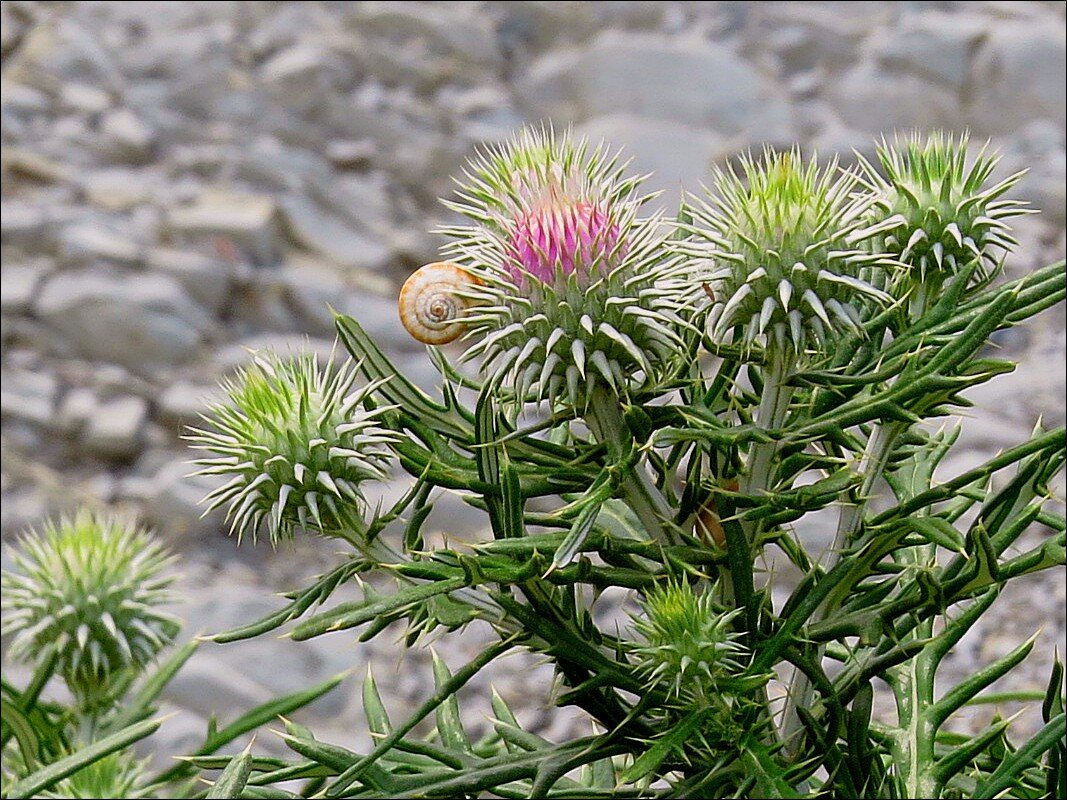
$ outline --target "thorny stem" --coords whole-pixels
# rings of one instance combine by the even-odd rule
[[[908,423],[899,421],[875,424],[858,467],[862,480],[852,502],[842,506],[839,513],[838,524],[833,543],[819,561],[827,574],[834,569],[851,544],[862,523],[868,503],[873,494],[876,483],[881,477],[896,439],[909,428]],[[800,746],[799,734],[802,726],[797,709],[810,707],[813,697],[813,688],[807,676],[796,668],[788,689],[781,730],[786,752],[795,756]],[[926,313],[930,298],[937,295],[923,282],[917,286],[909,302],[909,315],[911,319],[919,319]],[[822,605],[816,609],[811,618],[812,623],[822,622],[835,610],[829,605]],[[913,556],[921,560],[926,553],[916,552]],[[817,657],[822,658],[824,647],[819,647]]]
[[[764,430],[772,431],[781,427],[785,421],[794,388],[786,383],[788,352],[774,352],[762,375],[763,387],[760,403],[754,421],[755,425]],[[778,441],[756,442],[750,453],[746,471],[739,481],[739,492],[750,496],[762,494],[771,488],[774,477],[774,457],[778,449]],[[756,543],[764,525],[763,520],[742,525],[750,548]],[[735,604],[732,579],[727,571],[721,584],[725,599],[730,606]],[[770,721],[770,699],[763,688],[764,701],[763,707]],[[773,722],[769,726],[773,731]]]
[[[674,513],[663,495],[655,485],[644,464],[639,461],[622,481],[621,488],[626,502],[650,535],[658,541],[669,544],[677,543],[670,527]],[[632,442],[631,436],[627,430],[618,397],[603,387],[597,386],[592,390],[585,420],[597,440],[607,446],[612,461],[620,462],[628,455]]]
[[[861,525],[868,502],[883,471],[893,444],[897,438],[907,427],[905,423],[894,422],[877,425],[872,433],[860,462],[858,470],[862,478],[861,485],[853,498],[853,502],[841,507],[834,542],[820,560],[825,571],[829,573],[838,564]],[[813,699],[814,689],[808,677],[798,669],[794,669],[787,693],[781,726],[781,734],[788,754],[795,756],[800,746],[801,740],[799,734],[803,726],[797,708],[809,708]],[[834,609],[825,604],[818,607],[810,618],[812,624],[825,620]],[[822,657],[823,648],[819,647],[818,658]]]
[[[759,407],[754,421],[757,427],[766,430],[775,430],[783,424],[794,388],[785,383],[788,355],[784,352],[775,352],[763,373],[764,384]],[[779,446],[776,441],[754,443],[745,473],[739,481],[739,492],[748,495],[758,495],[770,489],[773,476],[773,459]],[[749,526],[747,532],[751,543],[759,531],[760,523]]]

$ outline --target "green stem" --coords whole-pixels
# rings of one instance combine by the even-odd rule
[[[837,566],[861,526],[868,503],[873,494],[875,485],[883,472],[893,445],[901,433],[908,429],[907,423],[895,422],[876,425],[869,439],[857,471],[862,477],[860,486],[850,503],[842,506],[834,541],[822,559],[826,574]],[[808,677],[801,671],[794,669],[789,686],[782,720],[781,733],[787,753],[795,756],[799,749],[802,724],[797,708],[810,708],[815,692]],[[812,625],[824,621],[834,609],[831,603],[817,607],[811,618]],[[817,659],[821,659],[825,648],[818,648]]]
[[[899,728],[894,732],[892,748],[895,763],[907,797],[939,797],[940,788],[934,774],[937,727],[927,710],[934,704],[935,679],[938,657],[932,649],[927,646],[916,656],[894,670],[894,677],[891,682],[897,702]],[[931,566],[936,560],[935,546],[931,545],[920,545],[900,552],[897,561],[922,569]],[[908,639],[921,640],[933,637],[933,619],[921,621],[909,635]]]
[[[785,352],[774,352],[763,374],[764,386],[754,422],[757,427],[766,430],[776,430],[783,424],[794,389],[785,382],[788,356]],[[748,495],[758,495],[770,489],[774,474],[774,457],[778,449],[778,441],[757,442],[751,450],[746,471],[739,482],[739,492]],[[747,532],[751,543],[759,530],[759,524],[749,525]]]
[[[657,540],[666,544],[675,544],[675,538],[671,529],[674,513],[667,501],[655,484],[643,463],[639,461],[623,479],[621,485],[624,500],[638,518],[647,532]],[[623,418],[623,410],[617,396],[605,388],[598,386],[592,390],[585,418],[586,423],[598,441],[606,445],[611,459],[616,463],[622,462],[629,454],[633,441]]]

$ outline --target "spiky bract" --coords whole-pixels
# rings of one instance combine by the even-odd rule
[[[315,357],[307,354],[285,359],[269,352],[255,357],[252,364],[222,384],[229,400],[215,406],[205,418],[209,429],[194,429],[189,438],[193,445],[215,456],[194,461],[200,468],[196,474],[231,477],[205,498],[210,510],[227,503],[232,532],[256,535],[265,524],[273,543],[309,526],[327,535],[361,530],[365,501],[359,484],[384,477],[388,456],[387,446],[395,437],[378,423],[384,407],[369,410],[363,405],[377,384],[354,388],[357,370],[350,362],[338,366],[332,360],[321,370]]]
[[[709,592],[697,593],[688,583],[671,583],[648,590],[644,598],[641,613],[632,616],[633,626],[642,641],[632,648],[639,662],[639,668],[651,685],[664,685],[673,696],[688,703],[699,702],[720,694],[718,684],[722,679],[738,673],[745,656],[745,649],[732,629],[732,622],[739,610],[724,611],[717,608]]]
[[[26,533],[14,551],[13,558],[17,571],[3,571],[2,586],[4,599],[2,632],[13,637],[9,655],[18,660],[35,663],[56,653],[56,672],[63,677],[82,708],[92,709],[105,705],[112,699],[111,689],[132,672],[150,662],[178,633],[180,625],[176,618],[159,608],[172,600],[167,590],[174,577],[163,573],[172,558],[146,531],[107,516],[84,512]]]
[[[659,218],[638,218],[638,209],[647,198],[637,194],[643,178],[627,175],[618,154],[543,130],[527,130],[510,142],[488,150],[471,163],[456,201],[447,203],[473,223],[443,229],[453,239],[446,252],[481,281],[467,293],[475,304],[466,318],[467,340],[474,342],[463,357],[480,360],[483,373],[513,390],[518,401],[561,398],[583,409],[594,386],[600,383],[620,395],[653,388],[662,382],[684,353],[687,310],[694,296],[683,261],[664,246],[667,233]]]
[[[715,192],[706,199],[688,197],[682,213],[691,220],[684,227],[690,235],[679,246],[688,255],[705,261],[702,277],[714,299],[708,318],[708,330],[714,342],[778,348],[799,354],[807,350],[825,351],[840,333],[860,333],[866,309],[873,303],[886,303],[891,298],[865,279],[870,271],[889,264],[887,256],[864,248],[856,236],[872,200],[858,195],[856,174],[838,169],[835,161],[821,168],[815,158],[804,161],[797,150],[781,153],[765,150],[761,159],[745,156],[740,159],[741,175],[732,167],[715,171]]]
[[[990,180],[1000,158],[981,149],[972,160],[968,155],[968,137],[937,132],[926,136],[916,134],[896,138],[892,145],[883,140],[877,151],[882,173],[862,159],[864,177],[875,197],[868,226],[858,233],[869,239],[876,247],[912,268],[903,272],[905,290],[922,284],[939,286],[946,277],[971,264],[977,265],[976,276],[981,280],[995,274],[1004,255],[1016,244],[1005,219],[1030,213],[1021,202],[1002,197],[1026,174],[1019,171],[995,183]]]

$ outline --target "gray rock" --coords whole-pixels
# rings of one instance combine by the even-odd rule
[[[349,169],[362,170],[370,166],[377,156],[377,147],[374,141],[365,139],[357,140],[333,140],[328,143],[326,149],[326,155],[332,165],[340,169]]]
[[[122,396],[103,401],[94,409],[83,431],[82,443],[86,450],[92,454],[109,459],[121,460],[130,458],[137,453],[140,447],[142,430],[147,420],[148,406],[144,399],[134,396]]]
[[[594,118],[577,128],[593,142],[602,140],[614,147],[625,147],[625,156],[633,158],[632,170],[641,173],[653,173],[645,185],[652,190],[663,190],[664,196],[655,202],[671,210],[676,210],[682,189],[698,192],[702,181],[706,183],[713,163],[725,157],[732,149],[719,137],[705,129],[670,122],[622,114]]]
[[[191,297],[212,314],[218,314],[231,295],[235,270],[233,264],[220,259],[211,259],[199,253],[175,248],[160,247],[149,250],[144,257],[148,268],[162,273],[177,281]]]
[[[3,368],[0,383],[0,413],[6,419],[15,419],[38,425],[45,425],[52,422],[58,390],[58,382],[54,375],[44,372]]]
[[[942,128],[951,129],[958,126],[962,111],[957,94],[914,75],[888,73],[869,63],[864,63],[829,85],[828,100],[839,116],[852,129],[874,135],[891,135],[894,131],[925,130]]]
[[[536,53],[555,47],[564,42],[579,42],[587,39],[594,32],[596,23],[594,6],[588,3],[565,0],[561,2],[545,2],[541,0],[513,0],[502,5],[503,18],[501,24],[500,35],[508,46]]]
[[[119,230],[108,225],[89,221],[76,223],[65,227],[59,233],[59,247],[60,253],[67,263],[82,263],[88,261],[101,260],[127,266],[136,266],[142,262],[143,254],[142,247]]]
[[[118,109],[105,114],[99,126],[110,155],[120,160],[143,161],[150,156],[156,136],[155,132],[138,116],[129,109]]]
[[[4,246],[16,245],[41,250],[47,243],[46,231],[49,221],[48,214],[45,209],[31,204],[14,201],[4,200],[0,208],[0,231]]]
[[[199,416],[206,413],[212,405],[220,401],[223,393],[217,386],[192,383],[181,379],[167,387],[157,398],[158,414],[173,430],[180,430],[182,426],[190,424],[199,424]]]
[[[64,396],[58,411],[58,420],[62,426],[77,435],[92,416],[98,407],[99,399],[94,391],[85,387],[72,387]]]
[[[0,105],[4,112],[27,116],[41,114],[47,112],[51,104],[50,100],[47,94],[35,88],[20,82],[9,80],[5,77],[0,79],[0,88],[2,88],[2,99]]]
[[[57,159],[31,149],[17,146],[5,146],[0,157],[0,163],[5,171],[15,175],[46,183],[63,183],[70,180],[75,172],[71,166]]]
[[[321,44],[307,42],[298,44],[280,51],[269,59],[260,69],[260,79],[268,86],[286,97],[289,101],[301,106],[309,102],[314,103],[319,95],[332,88],[332,81],[337,79],[337,73],[342,70],[337,56]]]
[[[127,211],[149,200],[157,182],[148,171],[126,168],[111,168],[99,170],[94,170],[81,177],[81,185],[87,200],[93,205],[108,211]]]
[[[88,271],[74,271],[53,276],[47,280],[37,300],[35,311],[40,318],[64,335],[70,343],[86,357],[116,363],[135,372],[151,372],[155,367],[183,362],[196,353],[208,324],[206,317],[175,280],[161,275],[138,275],[134,280],[116,275],[103,275]]]
[[[940,84],[956,92],[963,91],[970,77],[971,63],[975,52],[991,27],[989,21],[977,15],[931,11],[905,16],[900,29],[886,30],[879,33],[872,48],[883,67],[890,71],[900,70]]]
[[[532,114],[565,122],[602,114],[631,113],[665,121],[707,128],[729,135],[745,133],[777,138],[786,136],[791,129],[788,105],[776,87],[724,46],[695,42],[674,42],[658,36],[603,32],[588,49],[549,54],[536,63],[517,87],[519,102]]]
[[[223,482],[209,477],[189,476],[194,468],[190,463],[198,454],[193,450],[186,449],[179,451],[168,450],[147,452],[138,462],[135,475],[123,480],[117,493],[124,499],[137,502],[142,509],[145,523],[166,534],[171,541],[188,545],[213,539],[224,529],[221,510],[204,516],[205,507],[200,503],[208,493]]]
[[[493,27],[488,15],[477,13],[464,14],[460,20],[456,16],[461,12],[459,7],[414,6],[401,2],[364,2],[355,9],[352,25],[363,37],[361,44],[371,55],[382,57],[368,59],[368,69],[386,80],[409,78],[421,84],[420,88],[430,88],[440,83],[455,81],[483,82],[487,70],[498,70],[502,65],[502,57],[497,44]],[[382,74],[391,67],[393,74]]]
[[[209,653],[203,646],[183,667],[167,686],[164,696],[168,701],[204,717],[218,716],[228,720],[270,699],[270,692],[264,687],[246,677],[241,669],[236,669],[215,653]]]
[[[24,314],[29,311],[42,281],[51,271],[53,265],[48,260],[39,259],[35,262],[4,265],[0,274],[0,309],[6,314]]]
[[[106,91],[94,86],[78,83],[67,83],[62,86],[59,95],[59,104],[66,109],[91,114],[98,114],[108,109],[112,103],[111,95]]]
[[[204,192],[196,204],[172,209],[169,213],[166,224],[169,230],[177,239],[191,244],[198,241],[220,239],[239,249],[241,255],[259,264],[270,264],[276,261],[280,248],[277,210],[273,199],[264,196],[220,191]]]
[[[382,269],[391,258],[391,250],[379,240],[357,230],[335,215],[325,211],[301,195],[291,194],[285,197],[282,202],[289,233],[292,239],[302,246],[329,259],[339,266],[370,270]]]
[[[1062,20],[1055,24],[999,23],[990,30],[988,38],[976,57],[973,80],[974,97],[970,107],[970,123],[982,133],[1009,133],[1032,118],[1053,120],[1062,130],[1067,122],[1067,106],[1064,99],[1064,74],[1067,68],[1067,35]]]

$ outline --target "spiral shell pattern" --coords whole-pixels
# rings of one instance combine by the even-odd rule
[[[452,341],[460,336],[464,328],[462,318],[471,304],[470,300],[457,293],[481,284],[480,280],[469,272],[454,264],[447,262],[435,262],[422,267],[410,276],[401,289],[398,306],[399,315],[404,328],[417,340],[428,345],[441,345]]]

